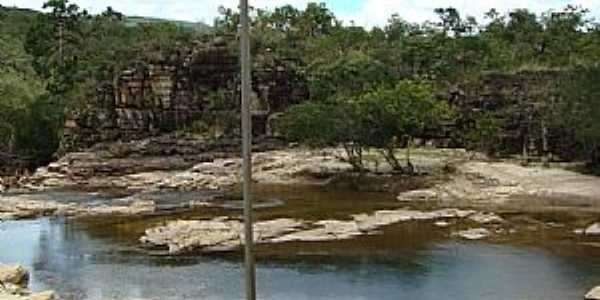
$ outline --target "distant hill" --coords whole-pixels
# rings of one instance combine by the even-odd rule
[[[212,29],[212,27],[204,23],[200,22],[194,22],[174,20],[157,18],[152,17],[130,16],[126,16],[126,22],[127,26],[137,26],[138,24],[151,23],[157,23],[164,22],[176,24],[178,26],[185,28],[193,29],[197,30],[201,32],[210,32]]]
[[[8,33],[12,35],[17,35],[24,36],[33,22],[35,18],[40,12],[35,10],[15,7],[9,7],[0,5],[0,14],[4,15],[6,24],[11,24],[10,28],[0,29],[0,32],[4,33]],[[125,20],[126,26],[137,26],[138,24],[151,23],[158,23],[165,22],[175,24],[178,26],[189,29],[194,29],[202,33],[208,33],[212,31],[212,27],[202,22],[194,22],[157,18],[153,17],[133,16],[126,16]]]
[[[8,36],[15,38],[23,38],[26,34],[33,23],[39,12],[30,9],[26,9],[10,7],[5,7],[0,5],[0,21],[4,24],[0,28],[0,34],[4,35],[5,37]]]

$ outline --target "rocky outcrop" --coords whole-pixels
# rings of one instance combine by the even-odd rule
[[[577,203],[589,203],[590,206],[595,204],[600,198],[600,185],[597,177],[584,175],[570,171],[556,168],[526,167],[508,162],[477,162],[473,161],[456,164],[456,172],[450,181],[438,184],[431,188],[421,190],[405,192],[398,195],[397,199],[402,202],[429,201],[447,203],[464,203],[468,205],[485,204],[505,204],[520,198],[527,199],[535,198],[542,199],[559,199],[564,198],[579,199],[576,203],[570,204],[566,201],[563,205],[573,205]],[[473,221],[480,223],[497,223],[502,221],[497,216],[489,215],[480,217]]]
[[[81,187],[119,187],[131,189],[145,189],[171,176],[176,172],[186,170],[204,162],[208,163],[230,158],[239,157],[241,141],[237,139],[221,139],[216,141],[192,135],[178,134],[170,134],[162,136],[128,142],[116,142],[99,144],[87,151],[69,153],[57,161],[37,170],[34,175],[29,177],[24,187],[32,188],[76,186]],[[258,152],[279,149],[286,145],[278,139],[256,139],[253,150]],[[237,173],[231,166],[227,166],[231,176],[235,177]]]
[[[114,144],[99,145],[88,152],[71,153],[46,167],[38,169],[33,176],[29,177],[24,187],[35,189],[72,186],[77,187],[102,188],[109,187],[133,190],[162,189],[195,190],[209,189],[213,190],[226,188],[239,184],[239,172],[241,165],[239,140],[235,140],[214,142],[191,138],[161,137],[127,143],[116,143],[124,153],[115,154],[108,149]],[[350,170],[350,165],[337,159],[337,149],[326,149],[319,151],[311,151],[303,149],[276,150],[286,145],[275,139],[258,140],[254,147],[253,164],[253,180],[260,182],[273,184],[284,183],[320,183],[325,182],[336,174]]]
[[[58,298],[52,291],[48,291],[39,293],[33,293],[28,290],[29,274],[22,266],[16,265],[9,266],[0,264],[0,299],[7,300],[57,300]]]
[[[254,239],[256,243],[314,242],[345,240],[363,235],[374,234],[382,227],[402,222],[456,219],[463,219],[476,213],[475,211],[454,209],[445,209],[427,212],[400,209],[394,210],[378,211],[372,214],[360,214],[351,216],[351,220],[323,220],[314,222],[302,220],[280,219],[259,222],[254,225]],[[186,252],[202,252],[231,251],[241,246],[243,242],[243,225],[240,221],[218,218],[213,220],[199,221],[172,221],[163,226],[160,226],[146,230],[145,235],[140,238],[141,242],[149,246],[167,249],[169,254],[178,254]]]
[[[228,110],[236,112],[239,95],[239,70],[236,37],[206,37],[180,49],[172,54],[160,53],[155,57],[146,57],[129,69],[122,71],[112,84],[99,87],[95,97],[89,100],[85,109],[69,113],[71,117],[65,124],[64,135],[61,142],[60,153],[82,150],[99,142],[128,141],[184,128],[196,121],[208,123],[213,119],[223,119],[218,116]],[[252,106],[255,122],[254,130],[256,134],[266,133],[266,121],[270,115],[283,111],[290,105],[304,100],[309,96],[304,77],[293,69],[295,62],[276,59],[266,54],[259,54],[254,58],[255,64],[253,70],[254,94]],[[216,92],[224,92],[217,97]]]

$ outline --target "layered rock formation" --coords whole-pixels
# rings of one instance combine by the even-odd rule
[[[183,128],[198,120],[206,120],[216,114],[223,113],[220,109],[237,111],[236,107],[239,100],[239,67],[236,43],[234,37],[219,37],[199,40],[175,53],[168,56],[161,54],[134,65],[120,74],[111,84],[98,88],[94,98],[90,99],[85,108],[71,113],[71,118],[66,122],[60,152],[63,153],[88,147],[99,142],[122,140],[129,141]],[[256,55],[254,62],[253,83],[255,93],[252,105],[255,121],[255,133],[265,133],[269,116],[282,111],[290,105],[306,99],[308,95],[305,81],[302,75],[291,70],[293,62],[274,59],[268,55]],[[214,94],[220,91],[225,92],[225,103],[215,103]]]

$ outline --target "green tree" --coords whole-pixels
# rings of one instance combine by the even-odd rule
[[[455,111],[444,101],[435,100],[435,89],[431,83],[406,80],[400,82],[393,88],[380,87],[361,95],[357,98],[362,115],[367,119],[365,131],[367,140],[366,144],[379,150],[393,169],[406,171],[412,174],[413,168],[410,159],[410,150],[412,142],[415,137],[424,136],[428,130],[439,128],[444,121],[452,121],[455,117]],[[400,146],[404,146],[406,150],[406,168],[402,167],[396,155],[396,149]]]
[[[358,170],[364,169],[363,160],[363,153],[367,150],[373,148],[378,149],[383,155],[392,168],[412,173],[413,169],[410,159],[410,147],[412,139],[417,136],[421,136],[429,129],[436,128],[444,120],[448,121],[454,119],[454,112],[445,101],[436,101],[434,95],[434,89],[431,83],[424,82],[402,81],[392,88],[381,86],[354,96],[340,95],[329,101],[322,103],[308,102],[291,108],[286,114],[283,124],[283,130],[290,139],[302,142],[310,146],[319,147],[341,145],[345,150],[347,161]],[[406,146],[406,168],[403,168],[396,155],[396,149],[400,146]]]
[[[565,98],[562,109],[563,122],[573,131],[582,148],[582,154],[588,160],[590,164],[596,167],[600,166],[600,121],[600,86],[597,84],[600,79],[600,67],[596,66],[586,66],[584,67],[579,67],[571,73],[571,76],[565,80],[562,84],[563,97]]]
[[[326,99],[331,96],[343,94],[348,95],[356,94],[382,84],[389,83],[392,77],[387,66],[367,55],[361,52],[352,52],[339,58],[331,63],[316,65],[310,74],[310,79],[311,97],[314,99]]]

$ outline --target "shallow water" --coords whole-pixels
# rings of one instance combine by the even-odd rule
[[[577,247],[572,242],[551,234],[533,233],[526,243],[506,243],[502,245],[474,242],[464,243],[448,237],[450,229],[440,229],[427,222],[403,224],[384,228],[380,235],[360,237],[354,240],[330,243],[296,243],[277,245],[263,245],[258,248],[258,299],[492,299],[542,299],[546,300],[581,299],[587,290],[600,283],[600,256]],[[109,299],[243,299],[242,260],[239,253],[208,257],[190,256],[174,257],[152,256],[140,249],[137,241],[144,228],[170,219],[185,218],[209,218],[213,214],[239,215],[238,209],[220,210],[205,210],[148,217],[112,218],[85,220],[44,219],[32,221],[15,221],[0,223],[0,263],[20,263],[32,271],[31,286],[33,290],[55,289],[66,299],[88,300]],[[399,203],[384,195],[314,187],[306,188],[259,187],[256,191],[256,199],[280,199],[286,205],[258,210],[257,216],[262,219],[280,217],[326,218],[342,218],[351,213],[396,207]],[[69,194],[61,194],[61,198],[71,198]]]
[[[536,248],[519,248],[481,243],[460,243],[455,241],[433,238],[431,242],[419,241],[405,247],[378,253],[358,253],[346,255],[330,255],[320,252],[298,252],[293,256],[261,257],[257,268],[259,299],[511,299],[581,299],[585,291],[600,281],[600,258],[569,256],[557,256]],[[221,257],[163,257],[149,256],[124,243],[110,243],[105,239],[92,237],[76,224],[59,219],[0,223],[0,263],[22,263],[32,271],[31,287],[35,290],[52,288],[68,299],[243,299],[241,259],[236,255]]]

